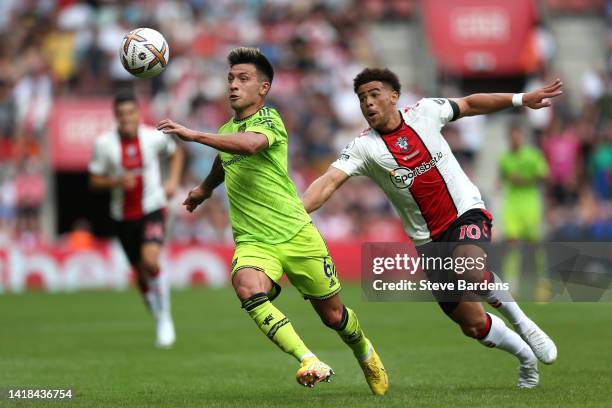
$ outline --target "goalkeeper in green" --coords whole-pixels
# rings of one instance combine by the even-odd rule
[[[328,365],[320,361],[305,345],[286,316],[270,302],[280,293],[279,281],[284,271],[291,282],[312,305],[327,326],[337,331],[342,340],[351,348],[361,367],[372,392],[378,395],[384,395],[388,388],[388,378],[382,363],[369,340],[365,337],[355,313],[343,305],[339,294],[341,287],[334,265],[323,239],[305,210],[287,170],[287,156],[288,136],[281,118],[275,109],[265,106],[265,99],[271,85],[274,73],[271,64],[258,49],[241,47],[231,51],[228,57],[230,68],[228,75],[229,103],[235,114],[216,134],[202,133],[188,129],[168,119],[160,122],[157,128],[165,133],[176,135],[184,141],[200,143],[217,149],[219,153],[207,178],[190,192],[183,204],[190,212],[207,199],[218,185],[225,181],[229,201],[230,219],[236,246],[232,264],[232,284],[245,310],[264,334],[283,351],[294,356],[301,363],[296,376],[299,384],[311,387],[322,381],[328,381],[334,372]]]

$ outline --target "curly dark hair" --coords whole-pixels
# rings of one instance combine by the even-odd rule
[[[252,64],[256,67],[257,71],[261,74],[271,83],[274,76],[274,71],[272,65],[259,48],[249,47],[239,47],[232,50],[229,54],[227,58],[230,67],[240,64]]]
[[[401,90],[401,86],[398,78],[396,74],[387,68],[365,68],[355,77],[353,81],[354,87],[354,91],[356,94],[360,86],[373,81],[379,81],[390,86],[391,88],[399,94]]]

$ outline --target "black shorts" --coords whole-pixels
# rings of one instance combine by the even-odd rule
[[[155,242],[162,244],[164,240],[165,230],[165,214],[163,210],[158,210],[148,214],[138,220],[120,221],[116,221],[116,234],[128,258],[131,265],[135,268],[140,263],[141,257],[141,248],[144,243]]]
[[[419,254],[425,257],[446,259],[451,258],[456,247],[463,244],[474,244],[480,246],[486,253],[487,245],[491,241],[492,217],[485,209],[472,209],[464,213],[445,230],[431,242],[417,247]],[[453,311],[461,300],[465,300],[466,291],[450,290],[431,291],[442,309],[447,315]],[[425,270],[428,280],[435,283],[454,283],[456,289],[459,275],[455,271],[444,269]]]

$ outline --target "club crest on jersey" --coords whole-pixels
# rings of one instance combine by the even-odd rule
[[[401,151],[405,151],[404,152],[409,150],[410,146],[406,137],[400,137],[396,140],[395,144]]]
[[[133,145],[131,145],[127,147],[126,151],[128,156],[133,157],[137,154],[137,150],[135,146]]]

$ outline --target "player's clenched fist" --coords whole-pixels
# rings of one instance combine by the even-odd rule
[[[199,205],[207,199],[211,197],[212,193],[210,190],[205,189],[201,186],[197,186],[190,191],[187,197],[184,201],[183,204],[186,208],[187,211],[192,212],[196,209],[198,205]]]

